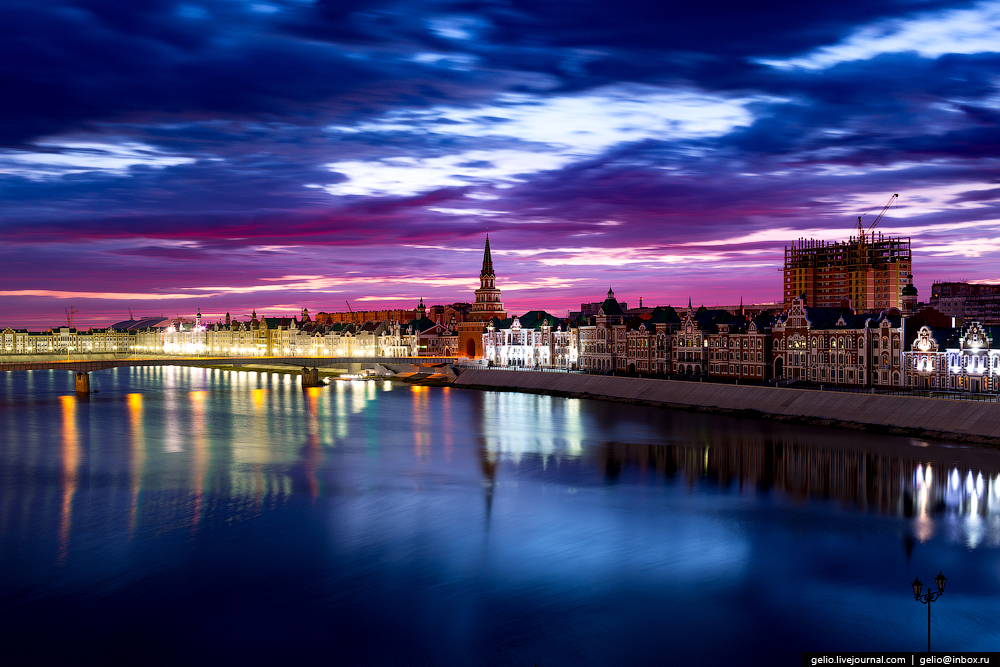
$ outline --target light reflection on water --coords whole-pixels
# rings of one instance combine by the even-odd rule
[[[54,618],[78,650],[169,640],[177,655],[226,647],[254,662],[284,656],[288,641],[303,655],[328,655],[332,641],[346,664],[624,664],[660,662],[665,643],[678,658],[733,658],[749,646],[761,665],[809,650],[909,650],[920,648],[922,610],[905,595],[909,579],[946,570],[950,589],[936,616],[942,648],[983,649],[1000,638],[995,622],[1000,581],[995,550],[1000,544],[1000,456],[990,451],[857,433],[750,422],[576,399],[353,381],[303,391],[291,376],[200,369],[150,368],[93,373],[91,384],[101,392],[82,399],[72,394],[72,373],[8,373],[0,386],[0,610],[29,641],[45,634]],[[262,628],[251,643],[239,644],[248,624]]]

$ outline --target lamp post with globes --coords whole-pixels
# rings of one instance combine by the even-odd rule
[[[937,587],[937,591],[932,591],[929,586],[926,593],[921,594],[923,585],[917,577],[911,584],[915,600],[928,605],[928,653],[930,653],[931,627],[931,603],[939,598],[943,593],[945,588],[946,580],[943,574],[939,573],[934,579]]]

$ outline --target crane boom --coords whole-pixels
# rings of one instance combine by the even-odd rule
[[[345,300],[346,305],[347,304],[349,311],[352,315],[353,313],[353,311],[349,303],[349,301]]]
[[[858,216],[858,235],[859,249],[864,243],[865,237],[867,233],[872,231],[883,217],[888,210],[896,201],[899,195],[896,193],[890,196],[888,201],[870,225],[865,229],[862,220],[862,216]]]
[[[870,231],[875,227],[885,214],[890,207],[894,204],[899,195],[896,193],[891,196],[888,201],[879,214],[868,228],[868,231]]]

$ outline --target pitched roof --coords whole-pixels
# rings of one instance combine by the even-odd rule
[[[675,309],[669,305],[665,307],[658,307],[653,310],[647,321],[654,324],[660,323],[671,324],[679,324],[681,320]]]
[[[522,328],[526,328],[537,329],[547,325],[551,327],[557,326],[557,318],[545,311],[538,310],[529,311],[520,316],[518,319]]]

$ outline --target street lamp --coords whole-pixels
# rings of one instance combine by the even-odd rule
[[[931,618],[930,614],[931,608],[931,603],[939,598],[944,592],[946,581],[944,575],[939,572],[938,576],[934,578],[937,586],[937,591],[932,591],[929,586],[926,593],[921,594],[923,584],[916,578],[911,584],[915,600],[928,605],[928,653],[930,653],[931,623]]]

